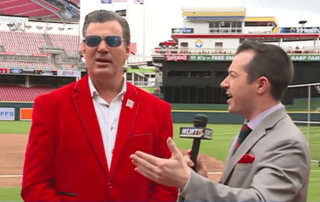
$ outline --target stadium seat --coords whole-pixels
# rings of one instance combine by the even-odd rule
[[[6,31],[0,31],[0,44],[3,45],[5,52],[13,52],[19,54],[26,54],[26,55],[34,53],[41,53],[39,48],[42,47],[46,47],[46,43],[44,37],[39,33],[20,32]]]
[[[57,8],[41,0],[34,1],[30,0],[12,0],[8,1],[0,1],[0,14],[10,15],[31,16],[41,16],[53,18],[60,18],[60,17],[50,10],[51,9],[55,11],[59,12],[60,10]],[[50,8],[50,9],[48,9],[44,7],[47,6]],[[36,2],[40,2],[41,3],[36,3]],[[44,5],[46,5],[45,6],[41,6]]]
[[[13,69],[11,68],[30,69],[56,69],[55,65],[53,63],[49,63],[31,62],[24,62],[6,61],[0,61],[0,66],[6,68]]]
[[[51,42],[54,47],[63,48],[65,51],[69,56],[73,56],[78,55],[79,49],[80,40],[79,36],[72,35],[54,34],[48,34],[49,38]]]
[[[0,85],[0,100],[3,101],[34,101],[34,100],[37,96],[51,92],[53,90],[55,90],[51,87],[42,86],[30,87],[23,87],[11,85]]]

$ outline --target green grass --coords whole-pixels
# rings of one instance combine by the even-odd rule
[[[32,122],[28,121],[0,121],[0,133],[18,134],[27,134],[29,132],[30,124]]]
[[[214,157],[220,160],[224,161],[229,143],[232,138],[240,129],[240,125],[222,124],[208,124],[207,128],[208,127],[213,130],[213,139],[210,141],[202,141],[201,143],[200,152]],[[311,169],[309,184],[308,201],[315,201],[319,200],[320,196],[319,190],[320,184],[320,169],[315,162],[313,163]],[[20,122],[0,121],[0,133],[16,133],[25,134],[29,132],[30,122]],[[310,129],[309,143],[311,152],[312,159],[320,160],[320,126],[311,126]],[[21,201],[20,194],[20,188],[4,188],[0,190],[0,201]],[[192,145],[192,139],[179,138],[179,128],[183,126],[192,126],[191,122],[190,124],[174,124],[174,139],[176,143],[179,148],[189,149]],[[298,126],[306,136],[309,129],[306,126]]]
[[[0,188],[0,200],[1,202],[8,201],[22,201],[22,200],[20,196],[20,188]]]

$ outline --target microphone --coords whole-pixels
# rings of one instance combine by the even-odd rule
[[[195,165],[191,168],[195,171],[197,171],[197,157],[199,150],[201,139],[207,140],[211,140],[212,138],[212,130],[206,127],[208,119],[206,115],[202,114],[197,114],[194,119],[193,123],[195,127],[180,127],[180,132],[179,137],[182,138],[192,138],[193,142],[191,152],[191,159]]]

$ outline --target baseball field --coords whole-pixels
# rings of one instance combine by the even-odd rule
[[[28,137],[28,133],[30,126],[30,122],[12,121],[1,121],[0,124],[0,201],[22,201],[20,195],[20,191],[24,153]],[[208,127],[213,130],[213,137],[211,141],[201,141],[200,153],[204,156],[204,161],[208,169],[210,179],[215,181],[219,179],[224,165],[223,162],[226,155],[229,143],[233,136],[237,134],[240,129],[241,125],[217,124],[208,124]],[[320,201],[320,194],[319,190],[320,184],[320,169],[317,162],[320,160],[320,126],[310,126],[309,144],[312,158],[315,161],[312,163],[309,184],[308,201]],[[190,124],[174,124],[174,140],[183,153],[188,149],[191,148],[192,143],[192,139],[183,139],[179,138],[179,128],[183,126],[192,126],[191,122]],[[303,132],[307,135],[308,128],[305,126],[299,126]]]

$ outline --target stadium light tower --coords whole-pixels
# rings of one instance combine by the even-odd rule
[[[304,24],[308,23],[307,22],[307,20],[301,20],[303,21],[299,21],[299,24],[303,25],[301,26],[304,27]]]

